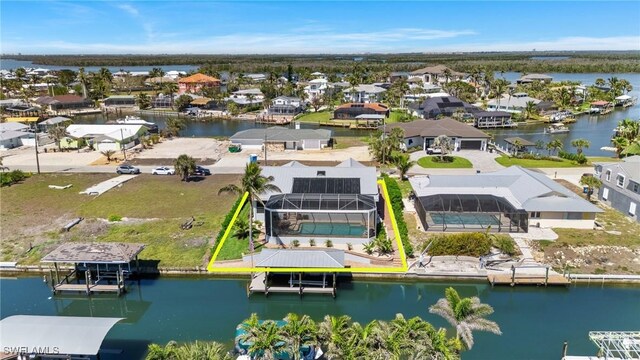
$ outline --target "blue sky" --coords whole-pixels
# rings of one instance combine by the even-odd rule
[[[407,52],[555,50],[640,50],[640,2],[552,2],[548,1],[528,2],[485,2],[477,1],[455,2],[364,2],[280,2],[96,1],[71,2],[63,1],[2,1],[0,5],[0,53],[48,54],[169,53],[200,53],[223,54]]]

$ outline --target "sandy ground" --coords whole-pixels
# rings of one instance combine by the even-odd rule
[[[201,138],[173,138],[154,145],[151,149],[146,149],[135,155],[135,158],[142,159],[154,159],[167,158],[174,159],[183,154],[187,154],[197,159],[218,159],[225,154],[228,154],[228,147],[230,143],[227,141],[220,141],[215,139]]]
[[[81,166],[85,166],[90,164],[102,157],[101,153],[97,151],[84,152],[86,151],[71,151],[69,152],[39,152],[39,160],[41,165],[54,166],[59,166],[71,168]],[[36,162],[35,151],[33,147],[22,147],[0,153],[2,157],[3,165],[10,168],[17,167],[27,164],[35,166]]]

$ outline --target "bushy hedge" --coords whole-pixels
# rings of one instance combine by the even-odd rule
[[[432,244],[428,251],[428,254],[434,256],[452,255],[459,256],[471,256],[478,257],[488,254],[492,245],[492,241],[490,237],[483,233],[458,233],[456,234],[441,234],[432,239]]]
[[[542,155],[538,154],[522,153],[524,154],[518,154],[518,155],[514,157],[520,159],[543,160],[554,161],[558,162],[562,162],[562,160],[555,157],[547,156]]]
[[[587,163],[587,159],[585,155],[581,153],[582,154],[577,154],[563,151],[559,151],[558,156],[565,159],[569,160],[574,161],[579,164],[585,164]]]
[[[218,245],[221,240],[237,209],[242,199],[243,195],[241,195],[236,201],[230,210],[225,217],[221,225],[221,228],[216,238],[213,251],[215,251],[215,249]],[[245,204],[250,202],[250,198],[247,198],[247,200]]]
[[[5,186],[9,186],[18,183],[31,176],[31,173],[26,173],[20,170],[14,170],[10,172],[4,172],[0,173],[0,186],[4,187]]]
[[[404,205],[402,201],[402,193],[396,180],[391,178],[387,175],[383,173],[383,179],[386,185],[390,201],[394,214],[398,229],[405,253],[408,257],[413,255],[413,248],[409,240],[408,229],[403,216],[403,212]]]

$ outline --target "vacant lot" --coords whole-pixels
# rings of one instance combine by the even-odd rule
[[[218,189],[226,184],[239,181],[239,177],[234,175],[215,175],[198,182],[181,183],[178,177],[142,175],[98,197],[78,194],[79,191],[114,176],[109,174],[43,174],[34,176],[23,183],[0,190],[2,205],[0,250],[2,261],[18,261],[22,263],[37,263],[41,257],[61,243],[67,241],[100,241],[141,242],[147,246],[140,256],[144,259],[159,260],[159,266],[197,266],[205,264],[211,241],[218,232],[222,219],[236,198],[232,195],[217,195]],[[61,227],[76,217],[85,217],[84,221],[67,233],[60,233]],[[199,225],[189,230],[181,230],[179,225],[193,216]],[[48,189],[49,184],[62,185],[73,184],[73,188],[62,190]],[[123,220],[109,223],[108,218]]]

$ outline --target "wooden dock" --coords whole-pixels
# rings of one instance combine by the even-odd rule
[[[89,284],[71,284],[63,283],[54,285],[53,289],[54,293],[63,292],[79,292],[88,294],[95,293],[115,293],[119,294],[124,291],[124,287],[121,285],[115,285],[97,284],[93,285]]]
[[[560,286],[558,285],[566,286],[570,285],[570,280],[563,276],[558,274],[543,275],[529,274],[519,274],[515,277],[511,274],[491,274],[487,276],[488,280],[492,286],[497,285],[508,285],[513,286],[517,285],[552,286]]]

